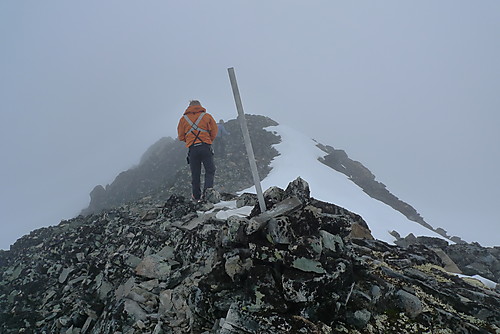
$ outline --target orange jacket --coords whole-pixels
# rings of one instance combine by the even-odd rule
[[[218,129],[216,122],[210,114],[206,113],[198,124],[199,128],[208,131],[206,132],[194,130],[190,132],[191,126],[186,120],[183,115],[180,120],[178,126],[178,137],[180,141],[184,141],[186,143],[186,147],[190,147],[194,144],[202,142],[209,144],[211,144],[217,135]],[[202,112],[206,112],[206,109],[201,106],[189,106],[183,114],[187,116],[194,124]]]

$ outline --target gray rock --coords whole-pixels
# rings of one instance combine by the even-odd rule
[[[300,270],[306,272],[311,272],[321,274],[325,272],[325,271],[320,262],[305,258],[298,258],[294,260],[293,261],[291,265],[292,267]]]
[[[378,299],[382,296],[382,292],[379,286],[375,285],[373,285],[370,292],[371,292],[372,299],[374,302],[378,301]]]
[[[297,209],[303,204],[296,197],[292,197],[284,200],[271,209],[255,217],[251,218],[249,223],[246,227],[246,234],[249,235],[254,233],[262,229],[267,223],[270,219],[292,212]]]
[[[363,310],[358,310],[352,313],[348,314],[347,319],[348,322],[358,328],[363,328],[367,325],[371,318],[371,312],[365,309],[361,309]]]
[[[135,284],[135,277],[131,277],[122,285],[118,286],[118,287],[115,292],[115,296],[117,300],[120,300],[127,297],[130,293],[132,289]]]
[[[339,252],[344,250],[344,243],[341,237],[337,235],[334,235],[326,231],[320,229],[320,233],[325,250],[326,249],[330,250],[335,253],[335,252]]]
[[[147,318],[147,314],[136,301],[128,299],[125,300],[124,308],[125,312],[129,315],[136,320],[146,320]]]
[[[240,275],[241,275],[246,272],[250,269],[252,268],[253,264],[252,260],[248,258],[244,260],[241,259],[239,255],[235,255],[233,256],[228,256],[225,261],[224,267],[227,274],[233,281],[235,280],[235,276]]]
[[[432,248],[433,251],[439,256],[442,261],[444,265],[444,269],[449,272],[454,273],[462,274],[462,272],[458,266],[456,264],[442,249],[438,248]]]
[[[266,204],[267,207],[269,208],[285,199],[285,191],[278,187],[274,186],[269,188],[268,188],[263,194]]]
[[[446,240],[439,238],[422,236],[418,236],[417,239],[418,243],[423,244],[431,248],[443,249],[447,247],[449,244]]]
[[[144,258],[135,269],[136,274],[144,277],[153,279],[160,278],[165,278],[170,274],[172,269],[172,265],[165,261],[166,259],[157,255],[149,255]]]
[[[162,330],[162,326],[161,323],[157,323],[154,328],[152,334],[162,334],[165,332]]]
[[[67,279],[69,275],[73,270],[73,268],[64,268],[59,276],[59,280],[58,278],[59,283],[64,283]]]
[[[413,233],[409,233],[404,239],[408,246],[411,245],[419,243],[417,238]]]
[[[222,229],[222,246],[229,248],[237,244],[244,243],[245,239],[245,227],[249,224],[249,220],[245,218],[236,216],[232,216],[227,219],[227,227]]]
[[[213,188],[209,188],[205,190],[204,197],[207,202],[214,204],[219,203],[221,200],[221,195],[218,191]]]
[[[419,298],[414,295],[407,292],[403,290],[396,291],[396,295],[400,306],[411,318],[415,318],[423,312],[423,306]]]
[[[291,182],[288,186],[285,191],[285,197],[297,197],[301,202],[305,204],[309,202],[310,198],[310,190],[309,185],[306,181],[299,177],[298,178]]]
[[[132,254],[128,254],[128,255],[125,260],[125,262],[128,266],[132,268],[136,268],[142,260],[138,257]]]
[[[146,212],[145,212],[141,218],[142,221],[147,221],[156,219],[158,216],[158,212],[155,210],[150,210]]]
[[[269,236],[273,243],[278,244],[290,244],[293,239],[294,241],[294,236],[289,222],[286,217],[275,217],[277,218],[272,218],[268,221],[267,226],[267,232]]]
[[[233,303],[229,309],[219,334],[228,334],[259,333],[259,323],[254,320],[247,314],[242,311],[242,307],[236,303]]]
[[[255,206],[258,202],[257,195],[255,194],[248,193],[244,193],[237,198],[236,203],[237,208],[240,208],[246,206]]]

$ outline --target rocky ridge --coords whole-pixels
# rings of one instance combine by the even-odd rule
[[[116,208],[62,222],[57,226],[37,230],[17,241],[8,252],[0,252],[0,333],[64,333],[68,334],[205,333],[500,333],[500,291],[476,280],[464,279],[444,270],[451,267],[440,252],[450,245],[441,239],[400,239],[400,245],[392,245],[370,238],[369,227],[361,217],[338,206],[312,199],[305,180],[296,179],[286,189],[270,188],[265,194],[268,211],[260,213],[253,194],[237,196],[212,191],[208,203],[194,203],[174,194],[163,202],[151,196]]]
[[[81,212],[85,215],[98,212],[125,204],[147,196],[153,196],[157,199],[164,200],[174,194],[181,195],[186,197],[190,196],[190,176],[189,167],[186,163],[186,149],[182,143],[171,138],[162,138],[148,149],[142,157],[138,165],[119,174],[111,184],[104,186],[98,185],[90,193],[91,200],[89,206]],[[344,174],[372,198],[382,202],[405,215],[408,219],[414,221],[456,243],[464,243],[459,236],[449,236],[443,228],[435,228],[428,224],[415,208],[390,192],[382,182],[378,181],[371,171],[359,161],[352,160],[344,150],[336,149],[331,146],[317,143],[318,147],[325,152],[325,156],[317,160],[336,171]],[[226,155],[220,155],[218,151],[215,156],[217,169],[215,182],[217,191],[233,193],[243,190],[253,185],[253,181],[248,164],[241,130],[237,119],[226,121],[225,126],[230,133],[230,137],[225,140],[226,146]],[[279,124],[268,117],[257,115],[246,115],[260,177],[265,178],[271,169],[270,165],[273,159],[279,154],[273,146],[281,141],[281,137],[265,128]]]

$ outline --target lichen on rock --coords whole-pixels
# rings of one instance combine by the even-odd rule
[[[219,203],[216,210],[228,212],[225,219],[213,211],[175,194],[163,202],[151,198],[85,217],[81,216],[57,226],[33,232],[3,256],[0,266],[0,333],[90,333],[94,334],[139,333],[169,334],[174,333],[214,334],[259,333],[446,333],[456,330],[466,333],[498,333],[500,324],[500,297],[498,292],[483,285],[472,285],[444,270],[442,259],[431,246],[417,243],[401,247],[370,238],[355,237],[351,234],[353,223],[370,230],[361,217],[338,206],[311,198],[306,181],[297,178],[286,190],[274,188],[266,192],[268,211],[259,214],[257,202],[248,201],[250,195],[234,196],[234,203],[253,203],[254,209],[248,218],[230,214],[235,207],[224,207],[224,202]],[[144,212],[155,212],[145,220]]]

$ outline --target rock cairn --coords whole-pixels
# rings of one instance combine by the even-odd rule
[[[229,205],[245,206],[256,201],[253,195],[245,194],[238,197],[225,194],[212,194],[211,198],[225,202],[195,204],[179,196],[172,196],[165,202],[155,202],[149,198],[86,217],[81,216],[52,227],[37,230],[17,241],[8,252],[0,252],[0,333],[128,334],[149,333],[155,334],[208,333],[229,334],[272,333],[500,333],[500,294],[493,288],[488,288],[479,281],[465,280],[443,270],[444,264],[435,247],[417,243],[402,247],[367,238],[359,238],[353,233],[355,225],[369,233],[368,227],[361,217],[333,204],[321,202],[310,197],[308,183],[298,178],[285,189],[273,188],[266,191],[267,212],[259,213],[257,206],[249,216],[230,215]]]

